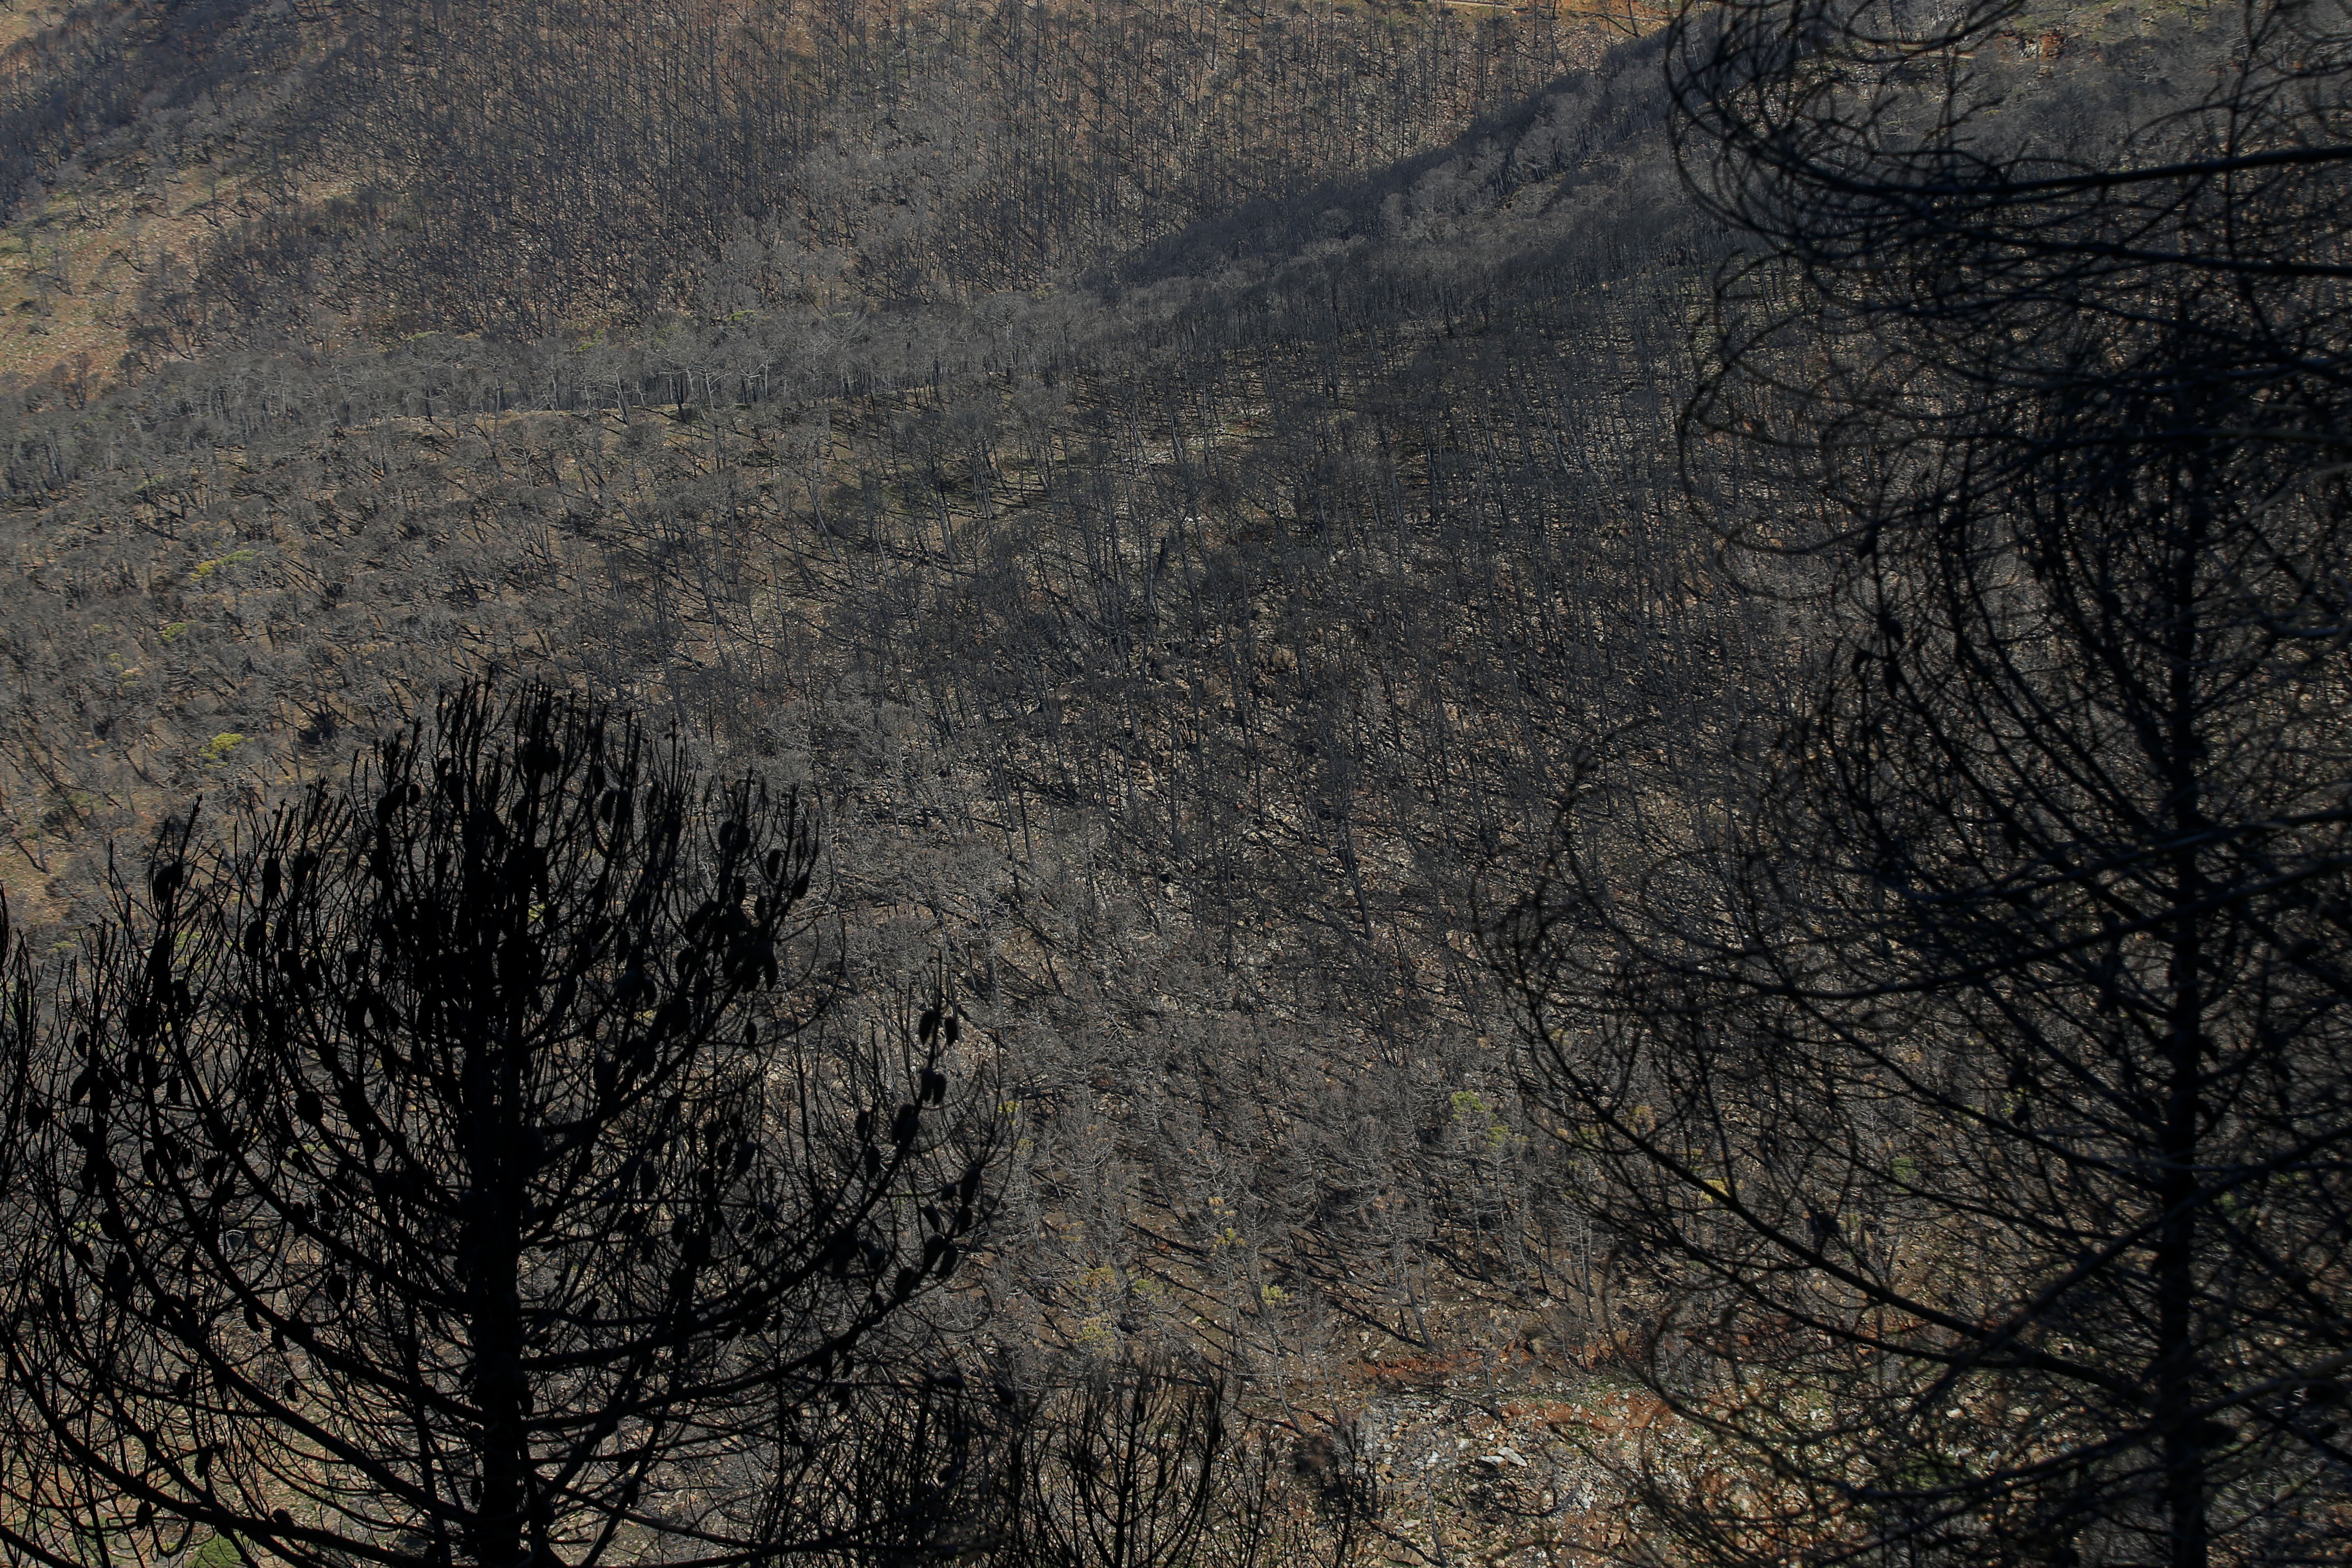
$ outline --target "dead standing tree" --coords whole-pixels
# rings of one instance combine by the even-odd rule
[[[589,1564],[621,1548],[678,1563],[730,1564],[815,1547],[918,1556],[946,1525],[976,1436],[955,1395],[918,1396],[882,1338],[955,1264],[983,1205],[988,1137],[948,1100],[958,1026],[935,1005],[902,1046],[855,1046],[815,1026],[835,984],[807,908],[818,843],[805,810],[750,783],[703,788],[680,753],[600,707],[535,690],[504,704],[474,687],[443,702],[436,724],[383,745],[345,787],[322,784],[226,847],[174,830],[46,1003],[23,1130],[26,1176],[11,1213],[38,1234],[8,1289],[5,1542],[17,1559],[63,1564],[168,1554],[197,1526],[293,1564]],[[853,1431],[823,1413],[856,1404],[866,1414]]]
[[[1171,1568],[1192,1560],[1214,1524],[1255,1527],[1245,1498],[1221,1498],[1228,1441],[1224,1381],[1213,1372],[1190,1372],[1142,1360],[1095,1367],[1029,1395],[1003,1469],[1009,1528],[996,1560],[1012,1568]]]
[[[1759,241],[1760,258],[1723,281],[1715,367],[1685,424],[1694,491],[1746,559],[1799,556],[1814,642],[1800,697],[1753,730],[1716,800],[1634,765],[1598,765],[1566,815],[1557,858],[1501,933],[1529,1019],[1531,1086],[1619,1249],[1668,1304],[1650,1372],[1680,1413],[1754,1458],[1743,1488],[1638,1478],[1670,1538],[1717,1562],[2286,1563],[2341,1555],[2352,1462],[2336,1426],[2352,1344],[2340,1305],[2352,1280],[2352,748],[2342,721],[2352,660],[2352,318],[2340,219],[2352,165],[2352,36],[2338,7],[2252,5],[2232,37],[2183,28],[2148,71],[2220,86],[2120,110],[2128,133],[2067,133],[2030,70],[1996,63],[2015,8],[1737,0],[1686,8],[1670,58],[1685,168],[1714,209]],[[1750,459],[1726,485],[1727,440]]]

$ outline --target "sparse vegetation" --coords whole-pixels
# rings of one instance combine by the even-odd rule
[[[2306,816],[2286,896],[2213,914],[2256,993],[2303,999],[2291,1029],[2252,991],[2208,999],[2244,1074],[2289,1061],[2294,1123],[2321,1137],[2338,1092],[2328,815],[2338,54],[2318,13],[2109,6],[1968,7],[1959,34],[1889,63],[1853,32],[1868,11],[1121,0],[1110,5],[142,0],[0,11],[0,886],[15,911],[10,1125],[103,1077],[119,1120],[164,1093],[115,1042],[92,1065],[36,1000],[137,990],[160,918],[146,857],[215,845],[219,888],[319,800],[392,765],[381,748],[473,679],[669,739],[676,767],[822,810],[798,910],[824,958],[824,1050],[858,1055],[923,1040],[924,997],[954,997],[989,1054],[990,1211],[854,1375],[795,1372],[667,1495],[735,1501],[688,1550],[659,1515],[577,1475],[575,1521],[621,1522],[529,1551],[688,1560],[794,1542],[874,1562],[887,1549],[999,1563],[1573,1563],[1894,1549],[1889,1498],[1967,1498],[1903,1538],[1921,1561],[2056,1564],[2171,1553],[2187,1514],[2080,1506],[1983,1457],[2078,1423],[2084,1500],[2160,1493],[2227,1420],[2207,1496],[2252,1500],[2276,1476],[2305,1488],[2263,1519],[2332,1519],[2330,1265],[2247,1260],[2341,1195],[2315,1159],[2185,1219],[2210,1331],[2162,1413],[2069,1405],[2021,1373],[1937,1380],[1950,1348],[1838,1297],[1822,1260],[1840,1246],[1969,1296],[1966,1338],[2056,1277],[1955,1205],[2105,1248],[2031,1331],[2084,1342],[2077,1361],[2115,1370],[2161,1360],[2140,1165],[2173,1157],[2114,1132],[2101,1177],[2038,1180],[2023,1153],[2154,1070],[2171,939],[2085,847],[2155,844],[2068,797],[2063,756],[2120,769],[2141,743],[2089,674],[2130,640],[2050,629],[2225,536],[2305,598],[2251,592],[2243,559],[2193,599],[2213,636],[2270,647],[2192,763],[2239,826]],[[242,1545],[259,1558],[428,1563],[518,1558],[501,1507],[452,1493],[400,1520],[318,1455],[257,1436],[236,1506],[22,1404],[44,1374],[11,1370],[7,1524],[57,1568]],[[106,1295],[110,1256],[57,1242],[76,1156],[11,1197],[15,1310],[55,1324],[29,1280]],[[2284,137],[2307,150],[2280,183],[2127,176],[2197,136]],[[1769,1100],[1743,1051],[1858,1083],[1933,1063],[1957,1088],[1949,1117],[1803,1083]],[[2270,1422],[2181,1413],[2232,1355],[2313,1373],[2294,1406],[2249,1395]],[[169,943],[169,971],[205,1005],[237,935]],[[1699,1264],[1688,1250],[1738,1200],[1790,1223]],[[1932,910],[1906,927],[1874,901],[1945,847]],[[2202,1564],[2327,1553],[2210,1530]],[[2279,235],[2299,273],[2189,271]],[[2295,757],[2299,806],[2241,768],[2241,742]],[[164,1397],[124,1394],[123,1433],[184,1436]],[[284,1389],[256,1433],[333,1430]],[[1747,968],[1676,944],[1722,913]],[[2168,233],[2189,247],[2081,262],[2119,234]],[[1954,973],[2048,929],[2056,958]],[[1495,923],[1549,866],[1545,921]],[[550,1459],[571,1394],[532,1394]],[[106,1461],[43,1471],[61,1430]],[[2296,30],[2294,47],[2242,47],[2246,27]]]

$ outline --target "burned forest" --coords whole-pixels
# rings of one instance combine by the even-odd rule
[[[885,1568],[1681,1567],[2286,1568],[2352,1556],[2352,13],[2338,0],[1683,0],[1672,6],[1382,0],[5,0],[0,33],[0,1562],[11,1568]]]

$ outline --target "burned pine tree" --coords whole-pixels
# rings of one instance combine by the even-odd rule
[[[2352,625],[2351,258],[2344,245],[2352,44],[2341,11],[2263,3],[2119,51],[2113,69],[2152,94],[2105,127],[2067,121],[2090,94],[2018,57],[2016,6],[1745,1],[1686,6],[1670,51],[1685,163],[1701,195],[1756,244],[1718,290],[1717,360],[1685,426],[1693,489],[1739,559],[1803,599],[1801,675],[1725,760],[1713,799],[1639,755],[1595,760],[1549,871],[1500,933],[1525,1005],[1533,1094],[1624,1265],[1661,1306],[1649,1370],[1656,1388],[1717,1447],[1752,1460],[1742,1485],[1685,1486],[1662,1468],[1635,1477],[1668,1539],[1709,1562],[2255,1564],[2340,1558],[2352,1458],[2340,1430],[2352,1336],[2340,1308],[2352,1279],[2352,740],[2344,724]]]
[[[961,1054],[952,1009],[933,1005],[903,1040],[858,1045],[817,1024],[838,984],[808,902],[819,846],[806,808],[747,781],[706,788],[681,752],[600,706],[539,690],[505,700],[472,686],[352,773],[217,841],[187,826],[165,834],[143,875],[117,877],[117,912],[44,997],[29,1066],[12,1237],[29,1237],[8,1287],[3,1540],[16,1559],[63,1563],[169,1554],[199,1530],[292,1564],[592,1563],[617,1552],[714,1565],[823,1547],[920,1554],[948,1524],[976,1428],[900,1359],[910,1307],[952,1272],[984,1205],[990,1142],[948,1092]]]
[[[1225,1384],[1221,1374],[1141,1359],[1121,1359],[1025,1393],[1002,1471],[1008,1529],[996,1560],[1019,1568],[1167,1568],[1193,1560],[1213,1524],[1252,1528],[1258,1522],[1246,1497],[1221,1498],[1229,1441]]]

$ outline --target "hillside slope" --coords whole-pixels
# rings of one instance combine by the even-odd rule
[[[523,337],[631,328],[669,310],[722,313],[793,300],[901,302],[1036,287],[1241,203],[1363,173],[1444,140],[1591,54],[1600,34],[1549,7],[1234,6],[1193,0],[1066,7],[961,0],[879,6],[690,5],[661,13],[583,0],[285,5],[110,0],[51,8],[22,0],[0,55],[0,204],[14,208],[0,268],[0,374],[102,380],[127,351],[149,362],[239,342],[380,343],[429,329]]]
[[[1726,239],[1684,197],[1666,147],[1654,48],[1523,18],[1463,24],[1402,8],[809,9],[774,37],[713,6],[600,55],[612,16],[590,5],[458,12],[403,2],[300,20],[280,89],[171,167],[224,169],[224,208],[115,292],[99,324],[138,350],[121,375],[33,379],[0,407],[0,534],[23,589],[0,606],[5,885],[16,907],[65,923],[92,913],[100,847],[201,795],[240,800],[330,768],[460,670],[530,674],[627,694],[728,761],[811,781],[828,803],[834,890],[874,1016],[937,951],[1017,1067],[1023,1162],[985,1289],[1004,1333],[1080,1349],[1168,1341],[1217,1345],[1301,1411],[1378,1406],[1367,1430],[1509,1363],[1588,1394],[1613,1341],[1590,1250],[1517,1108],[1517,1072],[1475,932],[1545,841],[1554,795],[1595,736],[1638,732],[1706,795],[1706,758],[1804,655],[1802,626],[1725,577],[1677,467],[1677,393]],[[2015,59],[2028,112],[2085,113],[2152,67],[2116,50]],[[18,233],[70,248],[65,203],[129,189],[130,153],[96,137],[87,168],[20,205]],[[1436,1446],[1412,1480],[1433,1516],[1493,1479]],[[100,298],[79,280],[44,305],[57,321]],[[518,58],[513,85],[490,94],[478,73]]]

